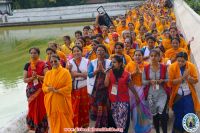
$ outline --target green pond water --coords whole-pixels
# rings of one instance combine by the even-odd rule
[[[22,112],[27,110],[27,102],[25,90],[27,85],[23,81],[23,70],[25,63],[29,61],[29,55],[28,51],[31,47],[35,46],[40,48],[41,52],[40,59],[45,59],[45,50],[49,41],[55,41],[62,44],[62,37],[65,35],[69,35],[73,38],[75,30],[82,30],[84,25],[88,25],[91,23],[76,23],[72,24],[57,24],[53,25],[35,26],[18,27],[0,28],[0,128],[10,121],[16,118]]]

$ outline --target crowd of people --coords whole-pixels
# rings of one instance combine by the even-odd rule
[[[99,14],[92,26],[84,26],[83,30],[75,32],[74,37],[66,36],[63,37],[64,44],[60,45],[55,42],[49,42],[46,51],[46,57],[45,61],[40,59],[40,52],[39,48],[33,47],[29,49],[30,57],[30,61],[24,66],[24,81],[27,85],[26,93],[28,100],[28,105],[27,124],[29,128],[37,133],[45,133],[49,131],[52,133],[64,133],[64,128],[86,128],[90,126],[91,120],[95,123],[94,127],[97,128],[107,127],[122,128],[124,133],[128,133],[132,127],[131,131],[137,133],[150,133],[154,127],[156,133],[160,133],[160,127],[163,133],[169,133],[168,128],[169,110],[173,110],[174,116],[173,133],[181,133],[185,132],[182,125],[182,119],[188,113],[200,114],[200,106],[197,94],[195,89],[195,85],[198,81],[197,69],[190,59],[190,42],[187,42],[176,25],[176,18],[172,7],[167,7],[165,0],[148,0],[140,6],[129,10],[124,14],[112,19],[113,25],[108,26],[104,25],[99,25],[98,20],[100,16]]]

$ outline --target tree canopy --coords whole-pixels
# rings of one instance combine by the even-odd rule
[[[188,5],[190,5],[191,8],[200,15],[200,1],[198,0],[185,0]]]

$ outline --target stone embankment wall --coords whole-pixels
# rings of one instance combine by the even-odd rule
[[[114,16],[125,13],[127,9],[134,7],[143,3],[142,1],[131,1],[129,2],[118,2],[99,4],[82,5],[76,6],[54,7],[52,8],[39,8],[20,10],[14,10],[12,16],[6,16],[6,23],[1,23],[0,26],[4,26],[21,25],[42,24],[59,23],[74,22],[89,21],[94,20],[97,14],[97,8],[102,5],[110,16]]]

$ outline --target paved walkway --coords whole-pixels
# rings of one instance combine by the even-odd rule
[[[169,118],[168,129],[168,133],[172,133],[172,129],[173,119],[173,113],[171,112],[169,112]],[[127,133],[135,133],[133,131],[132,120],[129,127],[129,132]],[[95,126],[95,122],[94,121],[90,121],[90,126],[88,127],[94,127]],[[152,133],[156,133],[154,127],[151,132]],[[29,131],[26,133],[34,133],[34,131]],[[90,133],[88,132],[83,132],[86,133]],[[159,130],[162,131],[162,129]],[[200,133],[199,131],[198,133]]]
[[[194,12],[182,1],[184,0],[176,0],[175,3],[175,10],[177,19],[177,23],[182,32],[188,41],[193,35],[195,39],[191,46],[192,52],[193,55],[192,55],[194,63],[195,63],[199,71],[200,69],[200,51],[199,53],[200,47],[200,18],[199,16],[194,14]],[[168,125],[168,133],[171,133],[173,121],[173,114],[174,113],[170,112],[170,117]],[[199,84],[196,86],[199,97],[200,97],[200,81]],[[132,123],[131,125],[130,123],[129,132],[129,133],[133,133]],[[94,127],[94,122],[91,122],[90,125],[90,127]],[[200,133],[200,127],[197,132],[196,130],[196,133]],[[29,131],[27,132],[29,133],[33,133],[35,132]],[[155,130],[152,130],[152,133],[155,133]]]

